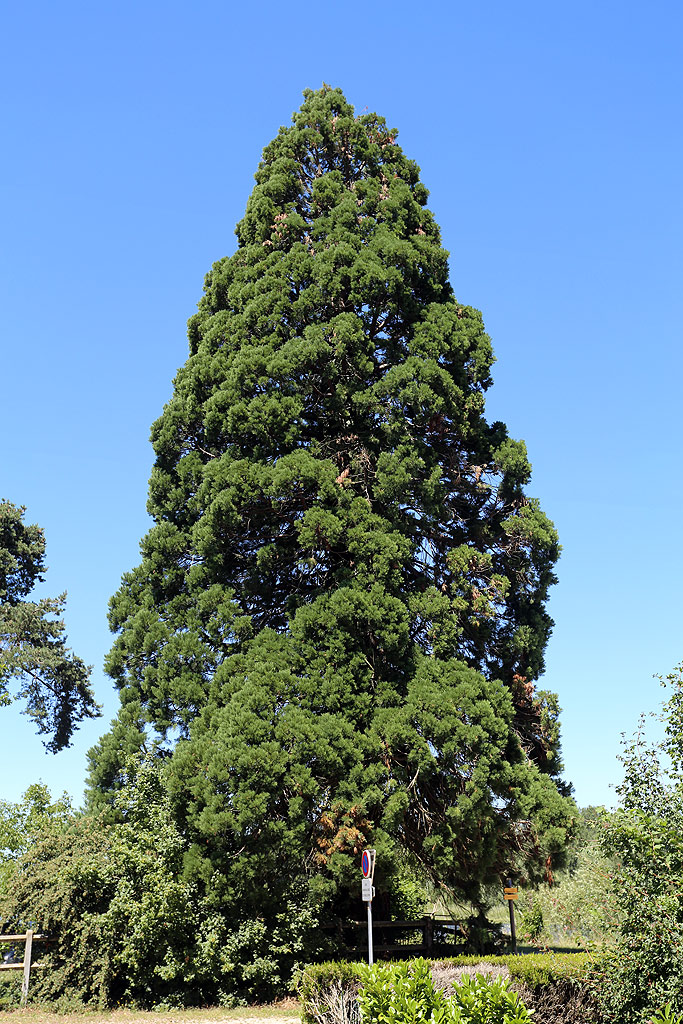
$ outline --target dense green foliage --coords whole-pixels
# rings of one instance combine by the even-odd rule
[[[614,883],[621,910],[621,919],[614,948],[601,974],[600,987],[603,1018],[611,1024],[626,1020],[645,1021],[669,1002],[674,1012],[683,1013],[683,977],[680,966],[683,959],[683,731],[683,669],[682,665],[664,681],[670,686],[670,696],[660,717],[664,727],[664,739],[652,746],[644,740],[642,723],[636,740],[626,747],[623,758],[625,773],[619,792],[621,803],[619,810],[605,819],[604,850],[615,859]]]
[[[443,997],[433,984],[428,961],[418,960],[411,963],[379,964],[371,966],[360,964],[358,972],[359,987],[357,996],[362,1024],[427,1024],[435,1013],[442,1009]]]
[[[117,822],[108,824],[99,817],[52,815],[9,875],[0,903],[0,922],[3,931],[23,930],[34,921],[52,938],[42,961],[45,967],[32,978],[32,996],[58,1004],[172,1006],[266,1000],[285,990],[292,975],[313,953],[306,943],[314,921],[306,891],[280,908],[280,917],[266,928],[263,921],[237,922],[206,895],[202,886],[182,876],[183,858],[189,849],[175,822],[162,782],[159,762],[149,757],[139,764],[131,762],[124,774],[124,784],[116,797]]]
[[[28,787],[18,802],[0,800],[0,908],[4,908],[13,889],[15,876],[22,873],[22,862],[47,834],[56,833],[66,829],[75,818],[70,799],[66,793],[53,801],[48,787],[39,782]],[[0,1010],[9,1010],[20,1007],[22,978],[21,971],[0,973]],[[11,953],[20,961],[23,947],[13,943],[3,945],[0,954]],[[0,931],[11,932],[15,929],[7,928],[0,909]],[[32,956],[40,958],[44,947],[37,942]],[[26,925],[23,921],[19,930],[23,931]],[[36,920],[32,917],[28,920],[34,924]]]
[[[64,622],[60,617],[64,610],[66,595],[32,601],[27,599],[36,584],[43,582],[45,550],[43,531],[36,525],[26,525],[23,520],[25,509],[0,499],[0,706],[16,700],[24,701],[27,715],[36,723],[38,734],[50,736],[44,745],[53,753],[68,745],[74,729],[81,720],[97,716],[100,712],[89,685],[90,669],[67,648]],[[12,683],[16,684],[16,693],[9,688]]]
[[[585,947],[591,944],[615,941],[620,919],[620,896],[615,887],[613,875],[617,866],[617,859],[603,850],[604,828],[609,828],[610,814],[602,808],[586,808],[580,812],[577,823],[577,834],[568,848],[565,867],[554,873],[551,885],[544,881],[534,889],[522,890],[516,908],[520,913],[518,933],[522,940],[531,941],[540,945]]]
[[[53,801],[48,788],[42,782],[30,786],[18,802],[0,800],[0,898],[6,894],[9,880],[14,872],[18,862],[47,831],[66,827],[73,814],[70,798],[65,794]]]
[[[360,983],[358,994],[361,1024],[464,1024],[530,1024],[531,1016],[516,994],[511,991],[506,981],[500,977],[491,979],[481,975],[465,976],[445,994],[435,986],[427,960],[417,960],[411,963],[379,964],[372,967],[362,965],[359,973]]]
[[[483,961],[481,957],[459,956],[431,963],[431,973],[436,985],[450,994],[455,985],[468,987],[467,972],[487,974],[489,978],[488,988],[503,976],[508,976],[511,989],[534,1011],[534,1019],[540,1024],[556,1024],[598,1019],[592,994],[590,978],[595,969],[595,959],[584,953],[576,954],[534,954],[522,956],[502,956]],[[308,966],[301,976],[299,987],[304,1024],[338,1024],[339,1008],[343,1006],[349,1021],[354,1019],[353,1004],[370,971],[363,964],[342,961]],[[400,977],[413,975],[411,963],[378,965],[375,970],[380,987],[385,980],[385,996],[390,994],[392,976]],[[425,978],[419,1003],[432,1000],[433,987]],[[425,975],[418,971],[418,980]]]
[[[141,543],[142,558],[111,601],[110,625],[118,635],[106,665],[121,692],[121,712],[111,731],[91,753],[91,807],[111,807],[127,754],[144,745],[168,762],[164,777],[177,826],[188,843],[184,876],[244,929],[258,918],[272,927],[283,907],[301,900],[302,886],[317,915],[357,909],[357,855],[365,844],[378,848],[378,886],[386,892],[399,863],[410,860],[432,882],[477,902],[484,886],[506,871],[538,878],[565,847],[573,806],[561,793],[556,700],[535,690],[551,622],[544,607],[559,550],[555,529],[524,489],[531,473],[524,446],[483,416],[493,357],[479,312],[455,300],[447,275],[447,260],[415,163],[406,158],[382,119],[371,113],[356,117],[338,89],[306,93],[303,107],[264,152],[233,255],[213,265],[197,313],[189,322],[190,354],[152,436],[156,457],[147,505],[155,524]]]

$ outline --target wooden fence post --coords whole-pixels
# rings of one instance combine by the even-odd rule
[[[21,1006],[25,1007],[27,1003],[30,975],[32,951],[33,931],[28,929],[26,933],[23,969],[23,977],[21,993]]]
[[[426,949],[427,956],[431,957],[433,946],[433,932],[434,920],[432,915],[430,915],[425,918],[424,934],[424,942]]]

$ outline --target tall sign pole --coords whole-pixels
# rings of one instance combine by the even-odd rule
[[[514,907],[514,903],[518,898],[518,891],[517,887],[512,885],[512,878],[507,879],[508,884],[504,889],[504,899],[508,901],[510,921],[511,938],[512,950],[515,955],[517,951]]]
[[[373,884],[374,878],[375,857],[376,851],[367,849],[363,851],[361,859],[362,881],[362,899],[367,905],[368,941],[368,964],[372,966],[374,962],[373,947],[372,908],[372,901],[374,894],[374,888]]]

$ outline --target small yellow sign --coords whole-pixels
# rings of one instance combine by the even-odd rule
[[[504,887],[504,900],[518,900],[518,891],[517,887]]]

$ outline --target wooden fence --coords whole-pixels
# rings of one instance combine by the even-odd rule
[[[373,921],[373,952],[405,956],[423,955],[430,958],[433,954],[453,954],[466,945],[468,936],[462,923],[446,918],[430,915],[414,920],[385,921],[381,920]],[[338,921],[321,926],[324,931],[333,933],[337,941],[351,955],[367,955],[367,921]]]
[[[24,957],[22,962],[0,962],[0,971],[15,970],[23,970],[23,976],[21,994],[21,1007],[26,1006],[27,1001],[32,961],[33,942],[43,940],[46,936],[36,933],[30,930],[23,934],[0,934],[0,945],[24,942]]]

